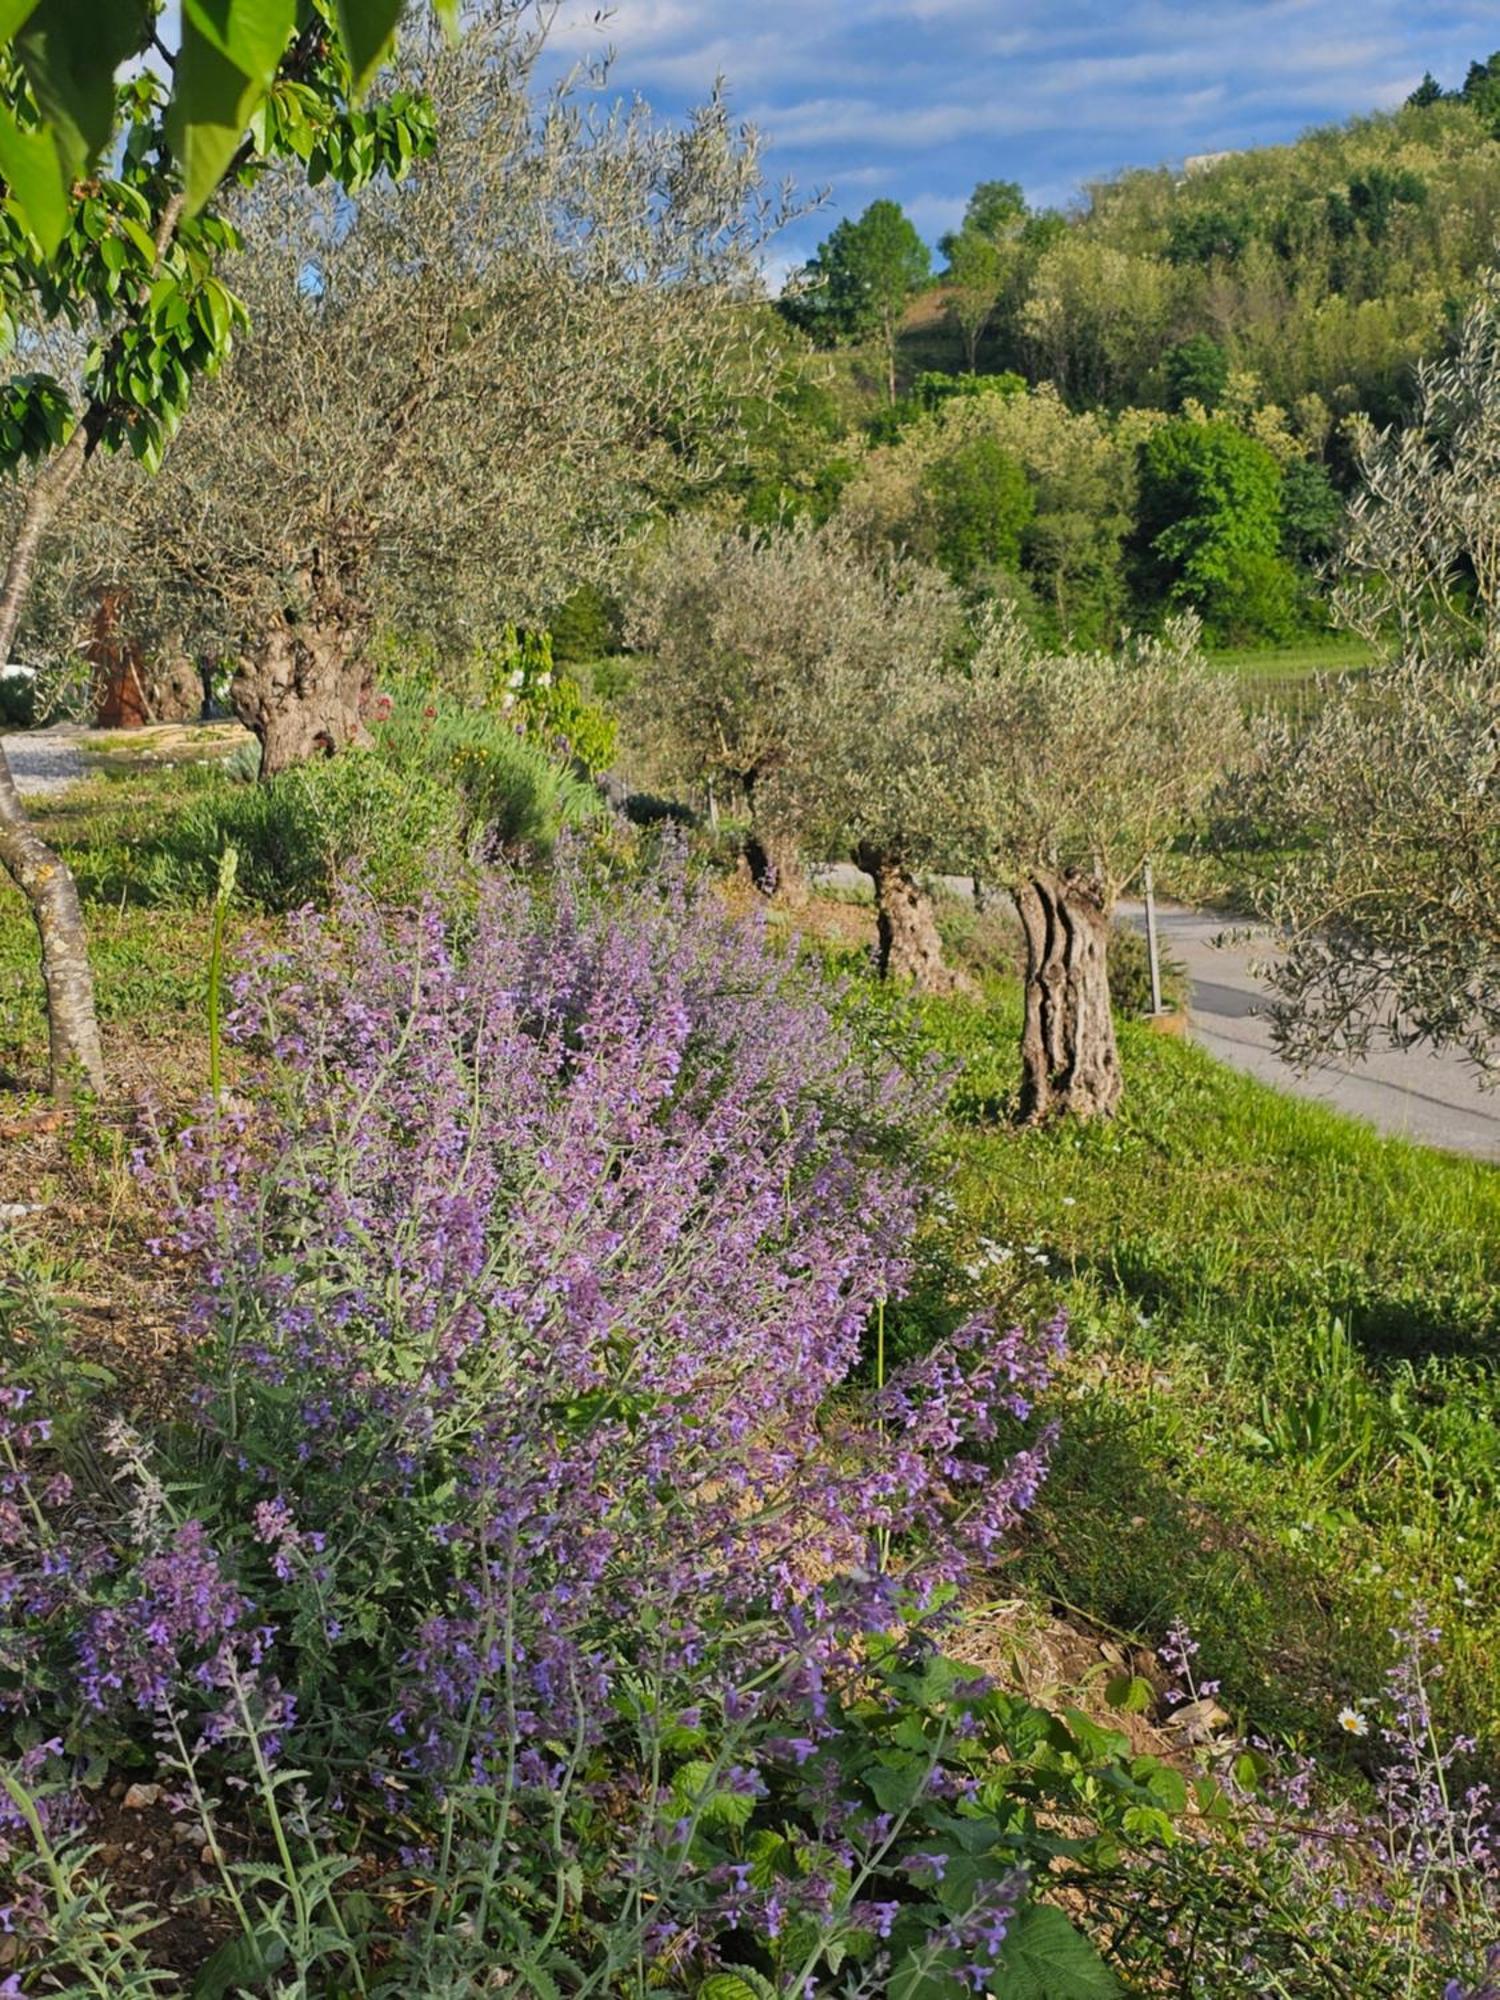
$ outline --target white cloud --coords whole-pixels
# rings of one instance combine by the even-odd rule
[[[833,213],[856,211],[876,192],[901,199],[926,234],[951,226],[975,180],[1018,178],[1035,201],[1062,203],[1083,181],[1127,164],[1150,165],[1203,150],[1288,141],[1310,125],[1398,103],[1427,67],[1451,83],[1498,39],[1492,0],[1253,0],[1007,0],[799,0],[616,0],[601,27],[585,0],[569,0],[555,35],[560,56],[615,46],[614,82],[672,112],[700,97],[722,73],[735,107],[763,131],[770,169],[809,187],[832,183],[833,205],[791,234],[798,255],[825,233]]]

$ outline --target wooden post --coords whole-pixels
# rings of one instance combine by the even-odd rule
[[[1152,1016],[1159,1016],[1163,1011],[1152,863],[1148,859],[1144,864],[1143,879],[1147,934]]]

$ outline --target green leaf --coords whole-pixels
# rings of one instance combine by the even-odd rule
[[[717,1785],[715,1765],[704,1759],[695,1759],[682,1766],[674,1776],[673,1785],[674,1803],[681,1816],[686,1817],[696,1811],[699,1824],[705,1828],[728,1826],[743,1827],[753,1815],[755,1801],[749,1796]]]
[[[357,98],[363,94],[389,49],[402,12],[402,0],[338,0],[337,14],[340,32],[352,74],[351,95]]]
[[[1033,1903],[1021,1911],[1012,1925],[1002,1949],[995,1985],[1007,2000],[1118,2000],[1124,1989],[1088,1939],[1057,1908]]]
[[[146,46],[152,13],[145,5],[115,3],[101,8],[96,0],[39,0],[14,40],[15,50],[55,144],[61,168],[68,182],[85,172],[110,143],[115,121],[114,77],[120,63]]]
[[[183,21],[191,21],[197,32],[245,77],[265,90],[269,88],[296,25],[296,0],[183,0]]]
[[[37,0],[0,0],[0,42],[9,41],[28,18],[37,5]]]
[[[1154,1688],[1144,1678],[1125,1672],[1111,1677],[1106,1687],[1106,1699],[1110,1707],[1128,1713],[1142,1714],[1148,1712],[1155,1700]]]
[[[759,1971],[748,1967],[711,1974],[697,1989],[696,2000],[776,2000],[776,1989]]]
[[[69,217],[69,183],[51,135],[44,128],[22,129],[7,109],[0,106],[0,168],[17,209],[49,258],[55,255],[67,230]]]
[[[193,2000],[225,2000],[239,1988],[260,1985],[281,1966],[286,1957],[286,1944],[280,1936],[267,1930],[250,1935],[240,1934],[222,1946],[201,1968],[191,1990]]]
[[[259,105],[264,101],[270,80],[263,67],[264,47],[269,45],[269,34],[262,21],[259,36],[245,28],[235,39],[244,46],[254,74],[229,55],[221,44],[230,37],[221,31],[216,38],[202,27],[195,15],[206,10],[227,21],[226,0],[201,0],[192,13],[184,12],[172,99],[167,111],[167,135],[181,167],[188,215],[196,213],[217,189]],[[246,12],[252,12],[266,0],[254,0]]]

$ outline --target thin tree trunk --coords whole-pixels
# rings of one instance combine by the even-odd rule
[[[0,749],[0,861],[27,899],[40,939],[49,1024],[50,1086],[55,1097],[66,1098],[81,1080],[100,1093],[104,1086],[103,1062],[84,922],[76,886],[66,864],[39,838],[24,809],[7,760]],[[99,404],[87,406],[63,446],[40,468],[32,484],[0,588],[0,663],[9,662],[41,540],[95,450],[108,412]],[[157,221],[154,239],[157,270],[183,213],[184,196],[170,195]]]
[[[27,900],[40,940],[49,1021],[50,1081],[54,1096],[66,1098],[81,1080],[98,1092],[103,1088],[103,1065],[83,919],[75,884],[63,860],[44,843],[29,822],[5,754],[0,749],[0,861]],[[0,590],[0,662],[9,661],[42,536],[78,478],[89,455],[90,432],[81,420],[57,454],[39,471],[31,487]]]
[[[1109,914],[1097,882],[1076,871],[1034,871],[1014,891],[1027,949],[1020,1116],[1028,1123],[1067,1113],[1084,1119],[1113,1114],[1123,1088],[1106,975]]]
[[[913,985],[927,992],[951,992],[957,981],[945,962],[931,900],[911,871],[897,857],[862,846],[854,857],[858,866],[872,876],[875,885],[879,968],[881,976]]]

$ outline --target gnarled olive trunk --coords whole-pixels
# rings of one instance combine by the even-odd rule
[[[795,836],[757,807],[759,773],[749,772],[740,777],[745,803],[751,826],[744,847],[744,862],[753,884],[762,894],[790,907],[801,908],[809,901],[810,890],[801,852]]]
[[[1066,1113],[1082,1118],[1112,1115],[1120,1098],[1122,1082],[1107,980],[1108,909],[1097,881],[1073,870],[1056,873],[1036,869],[1014,891],[1027,949],[1020,1116],[1030,1122]]]
[[[352,604],[325,570],[315,567],[301,577],[303,606],[280,614],[251,654],[241,659],[231,682],[230,701],[234,714],[261,742],[260,776],[264,780],[318,756],[331,756],[369,741],[364,718],[372,685],[372,674],[363,643],[363,623]]]
[[[946,965],[931,900],[910,869],[895,856],[862,845],[855,854],[856,865],[872,876],[875,887],[879,969],[882,976],[914,985],[928,992],[951,992],[956,980]]]
[[[790,907],[801,908],[808,903],[810,891],[799,848],[794,839],[770,829],[752,829],[745,842],[744,859],[754,885],[766,896]]]

